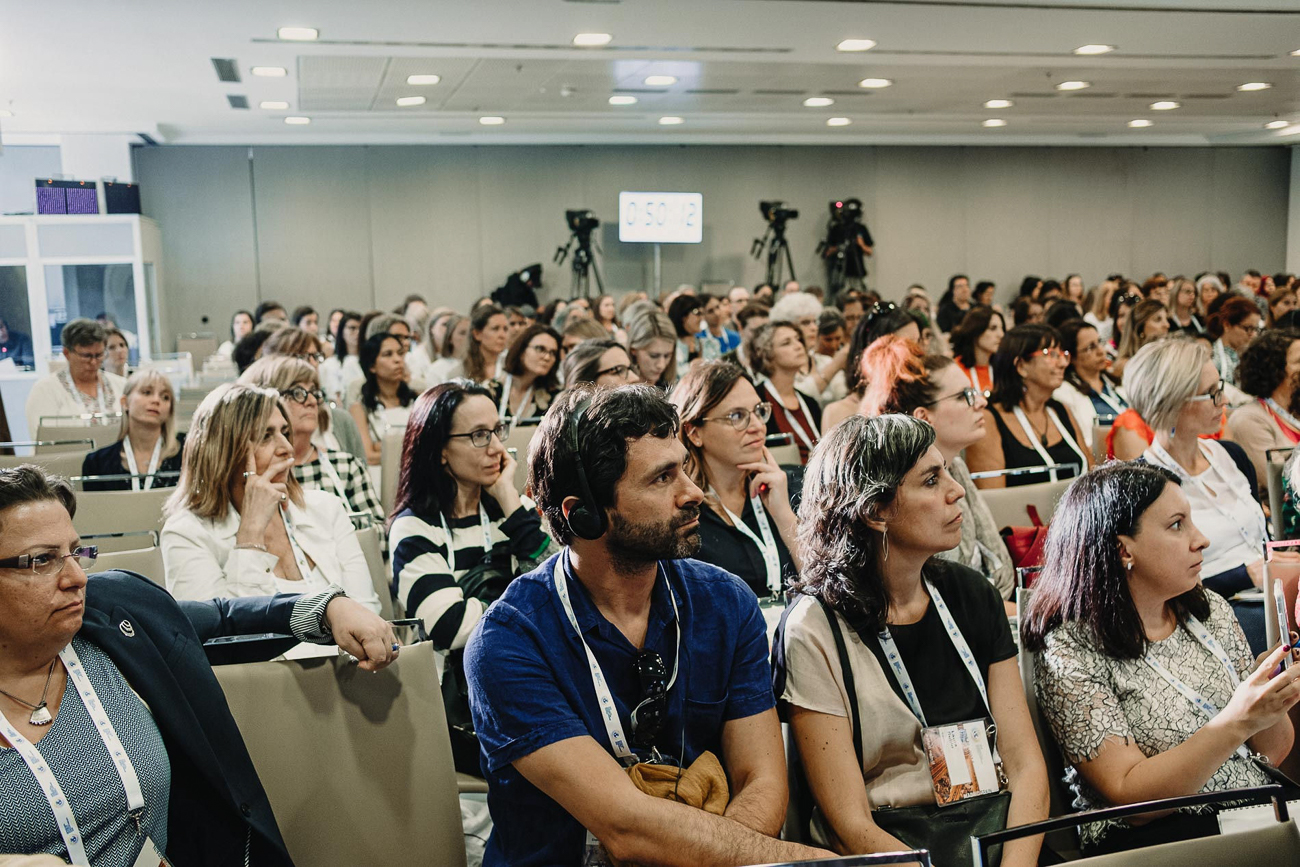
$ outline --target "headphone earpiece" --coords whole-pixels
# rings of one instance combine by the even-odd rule
[[[585,397],[575,407],[569,427],[570,446],[573,451],[579,485],[580,503],[571,508],[565,519],[569,530],[576,537],[591,541],[601,538],[609,528],[606,515],[596,502],[589,485],[581,453],[578,432],[579,426],[593,398]]]

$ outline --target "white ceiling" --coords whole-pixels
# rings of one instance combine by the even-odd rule
[[[371,3],[228,0],[191,3],[73,1],[61,4],[0,1],[0,104],[14,113],[0,121],[6,143],[68,133],[144,133],[161,142],[186,144],[589,143],[1287,144],[1300,141],[1300,46],[1300,3],[1295,0],[589,0],[375,0]],[[284,24],[317,27],[321,38],[315,43],[280,42],[275,31]],[[611,46],[597,49],[572,48],[574,33],[611,32]],[[874,39],[878,47],[864,53],[839,53],[834,46],[848,36]],[[243,81],[219,82],[210,58],[232,58]],[[1096,57],[1075,57],[1072,49],[1087,43],[1116,44],[1116,52]],[[651,72],[677,75],[678,84],[650,89],[641,82]],[[1053,87],[1067,78],[1091,81],[1092,88],[1065,95]],[[437,73],[443,81],[427,88],[405,84],[412,73]],[[856,86],[862,77],[892,78],[894,86],[869,92]],[[284,78],[253,77],[252,66],[283,66]],[[1249,81],[1271,82],[1269,90],[1242,94],[1235,87]],[[397,96],[426,95],[422,107],[397,107]],[[607,105],[614,93],[637,95],[633,107]],[[991,98],[1012,98],[1012,108],[991,110],[981,106]],[[1173,112],[1148,109],[1159,98],[1182,102]],[[805,108],[805,97],[833,97],[831,107]],[[263,100],[286,100],[289,111],[261,111]],[[227,95],[247,96],[249,110],[231,109]],[[503,126],[482,127],[480,115],[504,115]],[[1276,118],[1298,124],[1281,132],[1263,129]],[[287,126],[288,114],[310,116],[309,126]],[[849,117],[852,125],[827,128],[831,116]],[[663,114],[685,118],[679,126],[660,126]],[[1148,129],[1127,128],[1137,117],[1154,121]],[[984,119],[1006,119],[1003,128],[983,128]]]

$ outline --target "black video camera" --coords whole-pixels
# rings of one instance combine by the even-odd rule
[[[798,218],[800,212],[796,209],[788,208],[784,201],[760,201],[760,210],[765,220],[770,223],[783,223],[789,220]]]
[[[566,210],[566,221],[570,229],[576,234],[589,234],[600,225],[600,221],[591,210]]]
[[[855,223],[861,220],[863,209],[862,202],[856,198],[832,201],[828,204],[832,221],[843,223]]]

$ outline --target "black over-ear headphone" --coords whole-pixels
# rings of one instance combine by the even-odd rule
[[[607,517],[604,511],[596,502],[589,485],[581,453],[578,432],[580,423],[592,401],[592,397],[585,397],[574,408],[569,427],[569,438],[575,461],[581,502],[570,509],[566,519],[569,530],[573,535],[586,540],[595,540],[601,538],[608,529]]]

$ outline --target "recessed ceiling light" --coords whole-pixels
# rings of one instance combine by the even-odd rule
[[[987,128],[1003,127],[1007,125],[1007,121],[1005,119],[995,118],[991,118],[982,122],[982,125]]]
[[[505,122],[505,118],[500,116],[482,116],[477,120],[481,125],[490,126],[503,125]]]
[[[661,125],[680,125],[684,123],[684,119],[682,117],[674,116],[665,116],[659,118],[658,123]]]
[[[809,97],[802,102],[805,107],[826,107],[834,104],[834,99],[827,97]]]
[[[670,75],[650,75],[643,80],[646,86],[658,87],[663,86],[663,87],[670,86],[676,83],[678,79],[674,76]]]
[[[277,32],[278,38],[282,40],[293,41],[313,41],[319,38],[319,32],[316,28],[302,27],[280,27]]]
[[[253,75],[261,77],[284,77],[288,74],[286,68],[282,67],[260,66],[254,66],[251,70]]]
[[[407,77],[406,82],[409,85],[415,85],[419,86],[426,85],[435,85],[439,83],[441,79],[439,75],[435,74],[412,74]]]
[[[589,32],[575,34],[572,41],[574,46],[585,47],[599,47],[607,45],[612,41],[612,35],[607,33]]]
[[[1260,91],[1268,89],[1272,87],[1272,84],[1267,82],[1249,82],[1238,86],[1236,90],[1246,92]]]
[[[396,99],[396,104],[403,107],[410,106],[416,106],[425,104],[426,100],[425,96],[409,96],[405,97],[400,97]]]
[[[284,118],[284,122],[289,125],[308,125],[312,120],[308,117],[302,116],[289,116]]]
[[[983,105],[983,107],[991,109],[998,109],[1009,108],[1013,106],[1013,101],[1008,99],[989,99]]]
[[[827,119],[826,124],[827,126],[834,127],[848,126],[852,123],[851,119],[846,117],[832,117]]]
[[[850,38],[842,41],[836,45],[836,50],[843,52],[860,52],[869,50],[878,44],[873,40],[861,38]]]
[[[1283,120],[1275,120],[1269,122],[1264,125],[1266,129],[1280,129],[1288,126],[1290,122]]]
[[[6,109],[0,109],[0,117],[12,117],[14,113],[10,110]]]
[[[1079,55],[1098,55],[1108,53],[1115,50],[1115,46],[1104,44],[1087,44],[1074,49],[1074,54]]]
[[[1056,89],[1062,91],[1075,91],[1085,89],[1090,87],[1092,83],[1085,81],[1072,80],[1068,81],[1064,81],[1056,85]]]
[[[888,87],[893,84],[893,80],[882,78],[864,78],[859,83],[859,87],[873,89],[878,89]]]
[[[1145,119],[1135,119],[1128,122],[1128,127],[1133,128],[1145,128],[1150,127],[1154,124],[1151,120]]]
[[[1181,103],[1170,100],[1158,101],[1150,104],[1149,108],[1158,111],[1164,111],[1177,109],[1181,107]]]
[[[260,108],[264,110],[285,110],[289,108],[289,103],[286,101],[262,101],[259,105]]]
[[[1290,56],[1296,57],[1300,57],[1300,49],[1297,49],[1290,52],[1289,51]]]
[[[629,95],[615,95],[608,98],[608,104],[615,106],[635,105],[638,101],[637,97]]]

